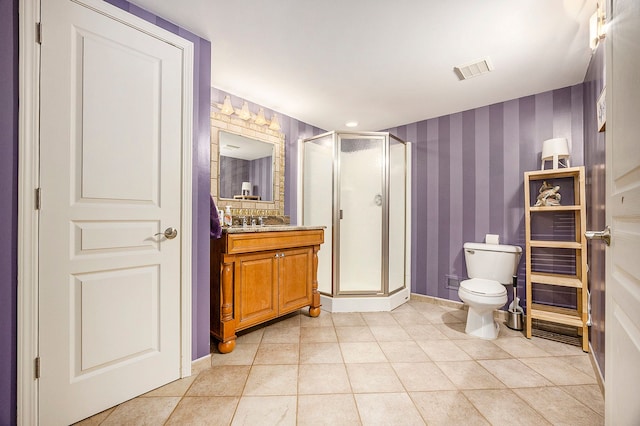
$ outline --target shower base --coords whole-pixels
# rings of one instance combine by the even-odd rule
[[[365,297],[359,296],[333,297],[320,294],[320,302],[323,310],[330,312],[386,312],[391,311],[410,300],[410,289],[406,288],[388,296],[369,296]]]

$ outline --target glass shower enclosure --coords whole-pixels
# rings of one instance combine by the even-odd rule
[[[406,289],[407,143],[387,132],[358,132],[334,131],[304,140],[302,146],[302,224],[307,225],[326,225],[324,247],[332,249],[319,251],[318,288],[321,295],[332,297],[385,297]]]

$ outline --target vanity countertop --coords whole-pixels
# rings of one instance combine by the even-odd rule
[[[309,226],[287,225],[265,225],[261,226],[245,226],[247,227],[239,226],[225,227],[222,229],[223,233],[233,234],[242,233],[274,232],[290,231],[311,230],[325,229],[325,226]]]

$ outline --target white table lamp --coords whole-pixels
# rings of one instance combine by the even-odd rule
[[[246,182],[242,182],[242,188],[241,186],[242,194],[243,196],[247,196],[251,195],[251,184],[252,183],[244,181]]]
[[[543,144],[541,158],[541,170],[544,170],[545,161],[552,161],[554,170],[559,168],[559,160],[564,159],[565,161],[565,167],[570,167],[569,160],[569,153],[568,142],[566,138],[554,138],[543,141]]]

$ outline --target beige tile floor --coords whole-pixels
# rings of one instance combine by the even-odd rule
[[[358,425],[453,425],[457,424],[472,425],[545,425],[550,424],[603,425],[604,403],[589,358],[580,348],[534,337],[530,340],[503,325],[498,340],[488,341],[468,337],[464,332],[466,312],[419,301],[411,301],[390,313],[331,313],[323,311],[319,318],[310,318],[305,310],[239,336],[235,351],[224,355],[213,349],[211,358],[197,362],[192,376],[172,383],[85,420],[82,425]]]

